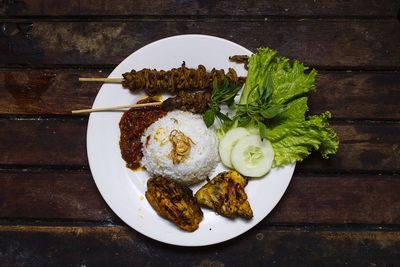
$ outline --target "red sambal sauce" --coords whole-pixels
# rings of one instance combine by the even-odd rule
[[[160,106],[149,106],[151,107],[134,108],[129,110],[124,113],[119,123],[120,133],[121,131],[120,139],[119,143],[122,157],[125,161],[128,168],[135,170],[141,167],[140,162],[143,156],[142,151],[142,147],[141,138],[145,130],[153,123],[160,118],[166,115],[166,112],[162,110]],[[138,101],[138,103],[145,103],[156,102],[156,100],[151,98],[147,98],[142,100]]]

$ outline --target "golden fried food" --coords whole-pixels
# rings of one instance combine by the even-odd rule
[[[170,134],[169,139],[171,141],[173,149],[172,150],[170,154],[171,159],[173,160],[173,164],[178,164],[185,160],[189,155],[191,147],[192,146],[190,145],[195,143],[188,137],[185,134],[178,130],[174,129]]]
[[[229,171],[227,172],[223,172],[219,174],[196,192],[195,197],[198,203],[214,210],[221,215],[231,218],[239,216],[249,220],[253,217],[253,213],[247,198],[244,188],[247,184],[247,179],[235,171]]]
[[[160,216],[171,221],[180,228],[186,231],[192,232],[196,230],[203,217],[203,213],[194,198],[191,189],[172,180],[158,176],[158,177],[149,179],[147,183],[147,190],[145,195],[150,204]]]

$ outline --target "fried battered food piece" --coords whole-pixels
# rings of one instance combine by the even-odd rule
[[[196,230],[203,217],[203,213],[195,200],[191,189],[172,180],[159,176],[155,178],[150,178],[147,183],[147,190],[145,195],[150,204],[160,216],[169,220],[185,231],[192,232]]]
[[[247,184],[247,179],[235,171],[227,171],[219,174],[196,192],[195,197],[198,203],[214,210],[218,213],[229,218],[233,218],[239,216],[250,220],[253,216],[253,212],[247,199],[247,195],[244,190],[244,188]]]

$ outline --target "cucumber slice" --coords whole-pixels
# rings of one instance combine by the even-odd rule
[[[231,153],[232,149],[237,142],[242,138],[246,136],[251,135],[250,134],[247,129],[246,129],[242,127],[240,127],[229,130],[221,140],[219,144],[219,153],[222,163],[226,166],[230,168],[232,168],[233,167],[231,161]]]
[[[231,161],[234,168],[240,173],[245,176],[250,177],[260,177],[266,175],[270,171],[274,157],[274,151],[271,144],[267,139],[262,141],[259,135],[249,135],[239,140],[233,148],[231,152]]]

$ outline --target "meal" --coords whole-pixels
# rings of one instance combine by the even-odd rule
[[[159,101],[153,97],[165,93],[173,95],[161,103],[145,107],[133,108],[125,112],[120,121],[120,150],[127,167],[133,170],[143,167],[151,177],[147,182],[146,198],[157,214],[177,225],[180,229],[191,232],[198,228],[203,218],[201,207],[211,209],[222,216],[232,219],[239,217],[248,220],[253,219],[253,211],[245,189],[246,185],[254,179],[266,179],[272,169],[303,160],[313,151],[319,151],[323,159],[337,152],[339,141],[337,135],[329,126],[330,112],[325,112],[319,115],[308,116],[307,94],[315,90],[316,71],[307,68],[296,60],[291,62],[286,58],[278,56],[276,51],[268,48],[259,48],[251,57],[234,55],[229,59],[245,64],[248,71],[247,77],[239,77],[233,69],[207,71],[203,65],[199,65],[197,69],[187,68],[184,63],[180,68],[168,70],[154,70],[146,69],[128,72],[123,75],[122,85],[132,91],[144,90],[149,97],[137,103]],[[217,164],[224,166],[225,171],[214,174]],[[194,185],[202,186],[194,195],[190,188]]]

